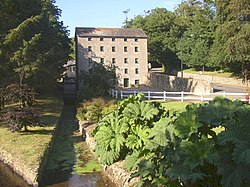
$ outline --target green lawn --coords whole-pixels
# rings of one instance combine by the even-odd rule
[[[191,102],[186,102],[174,101],[171,101],[167,102],[161,102],[162,106],[167,110],[183,111],[187,105],[191,104]]]
[[[235,77],[232,73],[228,72],[216,71],[205,71],[201,73],[204,75],[208,75],[221,77],[230,78]],[[188,73],[195,74],[199,74],[199,71],[197,71],[191,68],[192,69],[188,69],[184,70],[184,74],[185,72]]]
[[[39,167],[39,162],[44,153],[45,150],[51,139],[54,128],[59,117],[61,112],[62,106],[62,102],[57,99],[53,98],[44,98],[42,99],[38,99],[34,105],[34,106],[42,115],[42,122],[45,123],[45,127],[28,127],[28,132],[19,132],[11,133],[8,129],[4,127],[4,121],[0,122],[0,150],[4,150],[11,154],[14,157],[23,163],[28,167],[33,169]]]

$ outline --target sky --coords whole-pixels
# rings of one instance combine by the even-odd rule
[[[127,16],[129,20],[133,18],[138,15],[143,15],[145,11],[153,9],[157,7],[161,8],[165,8],[168,10],[173,11],[176,7],[182,0],[56,0],[56,6],[62,10],[62,13],[59,21],[63,21],[65,27],[67,25],[71,37],[74,36],[75,27],[103,27],[107,28],[112,27],[118,28],[122,27],[126,17],[123,11],[129,10]]]

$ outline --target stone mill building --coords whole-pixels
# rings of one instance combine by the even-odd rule
[[[92,67],[92,62],[102,63],[106,65],[111,65],[111,64],[116,66],[116,74],[118,78],[117,82],[119,86],[124,87],[128,87],[147,83],[148,71],[147,46],[147,37],[142,29],[128,28],[99,28],[81,27],[77,27],[75,32],[76,50],[76,73],[78,77],[82,71],[89,72]]]

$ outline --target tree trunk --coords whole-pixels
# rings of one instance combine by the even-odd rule
[[[247,64],[246,63],[242,63],[242,77],[243,81],[242,82],[247,85],[245,86],[248,86],[248,73]]]

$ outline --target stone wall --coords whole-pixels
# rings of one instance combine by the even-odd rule
[[[122,168],[123,164],[122,160],[121,162],[117,162],[109,166],[103,166],[103,170],[105,175],[114,183],[115,183],[117,187],[132,187],[136,185],[137,182],[138,184],[138,178],[133,178],[132,180],[128,180],[130,179],[130,173],[126,171]],[[91,134],[96,125],[91,125],[88,123],[80,122],[81,126],[83,126],[85,130],[86,136],[86,142],[91,151],[94,152],[94,148],[96,144],[95,139],[95,138],[91,136]]]
[[[228,85],[232,86],[241,87],[246,87],[246,84],[242,82],[242,79],[232,78],[227,78],[215,76],[207,75],[200,74],[202,75],[197,74],[185,73],[184,71],[183,76],[184,78],[189,79],[197,80],[201,81],[205,81],[209,83],[220,84]],[[181,77],[181,72],[178,72],[178,77]],[[250,85],[250,79],[248,82],[248,85]]]
[[[19,160],[18,157],[12,155],[4,150],[0,150],[0,160],[5,164],[12,168],[14,172],[21,176],[28,184],[34,186],[38,186],[37,178],[38,172],[38,168],[30,168],[25,165],[26,164],[21,161],[23,160]]]
[[[0,149],[0,161],[12,168],[13,171],[19,175],[30,185],[35,187],[39,186],[39,182],[41,179],[42,174],[44,170],[44,168],[47,162],[47,157],[50,151],[53,146],[53,143],[58,130],[58,127],[61,121],[61,115],[56,124],[56,128],[52,136],[52,138],[47,148],[41,158],[38,158],[38,162],[37,167],[33,168],[29,168],[22,160],[19,160],[17,156],[11,154],[4,150]]]
[[[171,76],[155,72],[151,72],[149,75],[149,80],[150,86],[158,88],[163,91],[177,92],[181,91],[192,92],[204,92],[208,93],[212,92],[211,82],[209,82],[206,80],[200,80],[189,78],[184,78],[182,79],[181,77]]]

